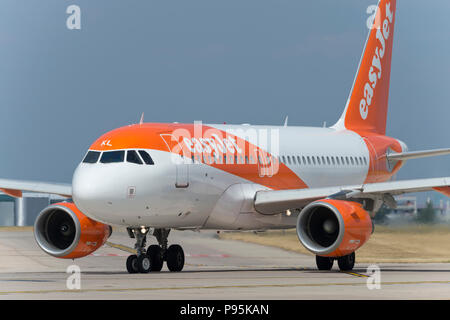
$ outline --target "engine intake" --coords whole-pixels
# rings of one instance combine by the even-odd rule
[[[47,207],[40,213],[35,222],[34,229],[35,238],[40,248],[46,253],[55,257],[72,259],[85,256],[96,250],[105,243],[107,239],[111,234],[112,230],[110,226],[95,221],[87,217],[77,209],[73,203],[57,203]]]
[[[337,257],[346,255],[352,253],[366,242],[372,232],[372,223],[369,214],[363,209],[361,204],[353,202],[340,200],[324,199],[309,204],[301,211],[297,219],[297,234],[300,241],[308,250],[317,255],[322,256]]]

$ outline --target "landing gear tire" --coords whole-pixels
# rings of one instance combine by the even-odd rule
[[[354,252],[350,254],[345,256],[343,256],[338,258],[338,264],[341,271],[349,271],[353,269],[355,262],[355,254]]]
[[[333,258],[318,256],[316,256],[316,264],[319,270],[331,270],[334,262],[334,260]]]
[[[154,272],[158,272],[162,269],[164,260],[163,262],[162,250],[160,246],[158,245],[150,245],[147,251],[147,255],[150,260],[150,271]]]
[[[141,254],[137,259],[137,266],[140,273],[147,273],[150,271],[151,267],[150,259],[149,258],[146,254]]]
[[[131,274],[138,273],[139,271],[137,262],[138,260],[137,255],[131,255],[127,258],[126,265],[127,271]]]
[[[166,254],[167,260],[167,266],[170,271],[174,272],[178,272],[182,270],[184,266],[185,258],[184,252],[181,246],[177,245],[171,245],[167,250]]]

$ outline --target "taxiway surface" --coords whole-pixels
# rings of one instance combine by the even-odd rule
[[[368,264],[357,264],[352,273],[339,272],[336,264],[332,271],[316,271],[314,257],[249,243],[218,239],[215,232],[172,231],[168,242],[181,244],[186,254],[186,262],[184,270],[178,273],[169,272],[165,265],[160,273],[128,274],[125,267],[125,261],[134,243],[125,232],[114,232],[106,244],[92,255],[75,261],[54,258],[47,255],[37,247],[31,228],[21,230],[14,229],[0,230],[0,299],[198,299],[450,299],[450,264],[380,264],[380,289],[368,289],[367,284],[369,274],[367,270]],[[69,265],[78,265],[81,271],[79,290],[68,289],[66,283],[70,274],[66,272]],[[149,237],[148,245],[157,242],[153,237]]]

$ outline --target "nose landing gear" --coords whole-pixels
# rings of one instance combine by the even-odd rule
[[[169,270],[173,272],[178,272],[182,270],[184,266],[185,258],[184,252],[181,246],[176,244],[168,247],[168,236],[170,232],[170,229],[154,229],[153,234],[156,238],[158,242],[158,245],[150,245],[147,250],[145,250],[146,242],[146,236],[150,229],[145,227],[143,228],[131,228],[127,229],[130,237],[136,239],[135,248],[138,254],[134,255],[130,255],[127,259],[126,266],[129,273],[138,273],[159,272],[162,268],[165,260]]]
[[[136,228],[129,230],[129,235],[136,239],[135,247],[137,254],[135,255],[131,255],[127,258],[126,265],[127,271],[130,273],[148,273],[151,267],[151,263],[149,258],[146,254],[145,250],[146,240],[146,236],[149,230],[148,228]]]

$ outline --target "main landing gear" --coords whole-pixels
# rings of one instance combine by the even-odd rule
[[[170,229],[154,229],[153,234],[156,238],[158,242],[158,245],[150,245],[147,250],[145,249],[146,243],[146,237],[150,229],[145,227],[139,228],[131,228],[127,229],[130,237],[136,239],[135,247],[137,254],[128,256],[126,263],[127,271],[130,273],[138,273],[159,272],[162,268],[165,260],[169,270],[173,272],[178,272],[182,270],[184,266],[185,258],[184,251],[180,245],[175,244],[168,247],[168,236],[170,232]]]
[[[336,258],[319,256],[316,256],[316,264],[319,270],[331,270],[332,267],[335,259],[336,261],[337,259],[339,268],[342,271],[350,271],[353,269],[355,262],[355,254],[354,252],[348,255]]]

